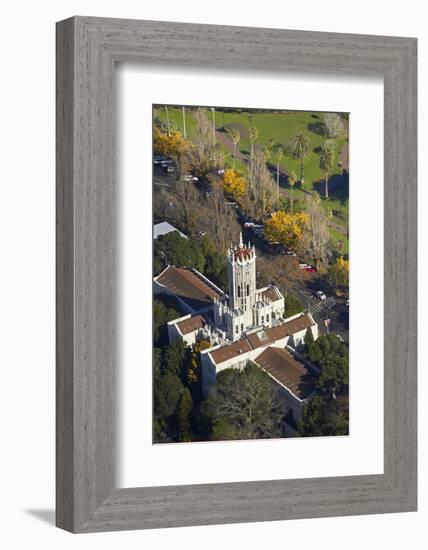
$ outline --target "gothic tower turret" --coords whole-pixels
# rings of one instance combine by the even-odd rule
[[[231,246],[228,251],[228,277],[230,304],[231,310],[240,310],[244,316],[244,330],[252,326],[253,322],[253,307],[256,301],[256,257],[255,246],[251,247],[250,243],[244,245],[242,237],[242,233],[240,233],[240,240],[238,245]]]

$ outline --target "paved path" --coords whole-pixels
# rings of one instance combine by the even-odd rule
[[[232,141],[226,133],[221,131],[216,128],[216,140],[224,146],[233,158],[234,145]],[[290,199],[290,190],[285,187],[288,186],[288,172],[280,166],[279,173],[280,193]],[[343,168],[348,171],[349,167],[349,144],[347,141],[342,148],[340,154],[340,158],[343,163]],[[235,154],[235,158],[247,166],[248,166],[250,161],[248,156],[244,155],[237,145]],[[348,230],[333,221],[329,221],[329,225],[336,230],[344,235],[347,235]],[[268,167],[276,183],[277,172],[276,165],[268,163]],[[203,116],[205,116],[207,122],[212,128],[213,122],[206,114],[202,112]],[[311,196],[312,193],[309,191],[300,187],[299,190]]]
[[[349,172],[349,143],[350,142],[346,141],[342,148],[341,152],[340,153],[340,160],[342,163],[342,168],[348,172]]]

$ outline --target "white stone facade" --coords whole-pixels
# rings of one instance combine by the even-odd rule
[[[256,254],[255,247],[250,245],[244,245],[241,232],[239,244],[229,248],[227,255],[229,297],[214,301],[214,319],[217,326],[222,327],[231,341],[238,341],[246,331],[259,327],[270,327],[281,320],[284,308],[284,299],[278,288],[272,285],[263,289],[256,289]]]

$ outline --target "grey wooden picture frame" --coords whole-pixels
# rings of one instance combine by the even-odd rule
[[[417,41],[413,38],[374,36],[84,17],[74,17],[57,23],[57,368],[56,526],[77,533],[113,530],[150,528],[412,511],[417,510],[417,222],[416,218],[417,174]],[[115,270],[114,93],[114,69],[117,62],[220,68],[260,71],[380,75],[384,80],[384,405],[384,473],[376,475],[119,489],[114,486],[115,450],[114,407],[115,385]]]

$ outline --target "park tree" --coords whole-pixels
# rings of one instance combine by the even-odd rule
[[[193,407],[193,403],[191,395],[189,389],[185,387],[182,391],[178,402],[177,411],[178,433],[178,438],[180,442],[187,442],[192,440],[191,419],[191,415]]]
[[[307,227],[309,220],[307,213],[301,212],[295,213],[293,214],[282,211],[277,211],[272,214],[265,224],[264,231],[265,238],[269,241],[279,242],[284,245],[293,249],[301,242],[304,232]]]
[[[235,218],[233,209],[229,207],[220,184],[214,184],[211,192],[207,200],[207,208],[206,213],[211,235],[217,248],[218,254],[224,254],[237,231],[237,223]]]
[[[180,339],[165,347],[163,357],[162,371],[163,375],[172,374],[179,377],[185,382],[184,362],[186,355],[187,347],[183,340]]]
[[[205,113],[200,108],[195,111],[196,130],[193,139],[194,144],[189,156],[193,172],[198,176],[203,176],[215,168],[224,166],[224,156],[220,146],[217,146],[213,138],[213,125]]]
[[[296,135],[292,142],[292,151],[294,156],[300,160],[300,180],[302,187],[304,184],[304,160],[309,153],[310,147],[310,139],[305,133],[301,133]]]
[[[328,273],[330,278],[337,287],[342,287],[349,288],[349,261],[344,259],[342,256],[339,256],[334,264],[330,268]]]
[[[325,197],[328,198],[329,196],[328,185],[328,181],[335,164],[336,154],[336,146],[334,142],[330,140],[326,140],[321,146],[320,155],[320,167],[324,175],[325,181]]]
[[[306,210],[308,217],[308,221],[303,239],[303,247],[308,255],[313,258],[316,269],[319,270],[322,264],[327,260],[330,235],[328,228],[328,220],[322,207],[320,197],[318,193],[314,192],[306,198]]]
[[[344,435],[348,434],[349,414],[349,371],[348,346],[333,334],[321,336],[314,342],[308,336],[308,331],[305,338],[305,358],[319,367],[320,373],[316,382],[316,395],[305,408],[302,419],[298,427],[299,435],[313,436],[322,435]]]
[[[326,113],[323,118],[324,132],[327,138],[337,138],[342,134],[344,129],[342,120],[340,116],[336,113]]]
[[[300,300],[296,296],[290,292],[287,292],[284,296],[284,317],[285,319],[303,311],[304,307]]]
[[[247,183],[245,179],[239,172],[234,169],[226,169],[223,176],[223,182],[222,180],[223,189],[226,194],[239,202],[243,197],[246,193]]]
[[[187,370],[186,377],[186,382],[189,387],[196,386],[200,387],[201,379],[201,375],[200,352],[210,348],[212,344],[207,340],[200,340],[193,345],[189,363]]]
[[[250,143],[250,186],[252,190],[254,183],[253,171],[254,169],[254,149],[255,151],[254,145],[259,133],[258,129],[254,126],[253,127],[252,121],[248,131],[249,135]]]
[[[176,305],[171,303],[167,305],[164,297],[159,296],[154,298],[153,305],[153,336],[155,344],[156,345],[160,344],[161,336],[163,341],[166,341],[166,335],[162,333],[162,328],[170,321],[180,316],[180,313]]]
[[[222,289],[226,291],[228,282],[227,279],[227,265],[224,259],[224,255],[219,251],[215,242],[211,235],[207,234],[199,241],[201,250],[205,260],[205,265],[204,274],[218,286]]]
[[[305,334],[304,340],[305,348],[305,356],[309,353],[310,353],[311,348],[315,341],[313,335],[311,328],[308,328]]]
[[[153,388],[153,413],[154,417],[153,426],[153,438],[155,443],[162,443],[177,440],[177,412],[181,394],[184,388],[179,378],[175,374],[169,373],[156,379]]]
[[[175,210],[177,219],[177,223],[190,237],[194,232],[198,219],[200,208],[200,196],[198,191],[192,181],[186,181],[182,176],[176,184],[174,194],[174,199],[178,207]]]
[[[280,162],[284,155],[284,151],[280,145],[278,145],[273,148],[273,157],[275,161],[276,165],[276,180],[277,194],[277,198],[279,198],[280,184],[279,186],[280,172]]]
[[[192,150],[192,145],[190,141],[186,140],[178,130],[171,131],[169,135],[157,127],[154,127],[154,141],[153,145],[155,153],[163,155],[178,160],[179,156],[188,153]]]
[[[318,436],[337,436],[349,434],[349,400],[348,396],[342,395],[335,400],[328,401],[322,395],[316,395],[303,410],[303,414],[298,426],[297,435],[313,437]]]
[[[349,369],[348,346],[335,335],[330,334],[321,336],[314,342],[305,347],[305,357],[320,368],[320,375],[317,381],[317,388],[319,393],[330,398],[335,398],[335,394],[347,392],[349,381]]]
[[[236,149],[239,142],[240,142],[241,136],[240,131],[235,128],[229,128],[228,131],[231,140],[233,144],[233,169],[235,169],[236,157]]]
[[[196,240],[184,238],[177,230],[164,235],[160,235],[154,242],[154,270],[156,275],[168,265],[174,265],[178,267],[195,268],[200,272],[204,272],[206,257],[200,243]]]
[[[253,155],[252,178],[253,184],[249,191],[245,197],[244,206],[249,215],[255,219],[262,219],[268,212],[272,210],[273,206],[276,201],[276,185],[271,173],[266,164],[265,152],[260,148],[256,148]]]
[[[219,439],[255,439],[275,437],[281,437],[280,422],[284,414],[283,406],[276,387],[268,375],[257,366],[249,362],[243,370],[233,369],[226,369],[218,374],[216,384],[211,388],[209,397],[204,405],[207,414],[211,419],[213,428],[212,433],[212,438]]]
[[[290,186],[290,212],[293,213],[293,190],[295,185],[297,181],[297,176],[294,171],[291,171],[288,176],[288,182]]]

